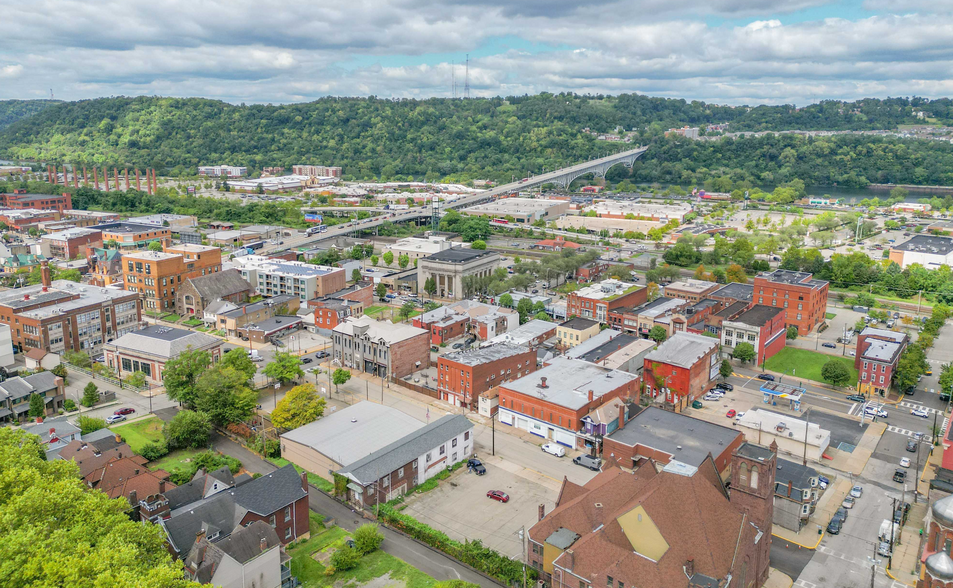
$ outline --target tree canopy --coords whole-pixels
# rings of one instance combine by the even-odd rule
[[[291,430],[315,421],[323,415],[326,404],[326,399],[318,395],[314,386],[309,383],[293,387],[278,403],[271,415],[272,422],[277,428]]]

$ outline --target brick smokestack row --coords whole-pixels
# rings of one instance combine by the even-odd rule
[[[94,188],[99,191],[98,173],[98,169],[94,166],[93,170],[94,178]]]
[[[58,184],[57,179],[55,171],[54,172],[50,165],[47,166],[48,177],[48,181],[54,184]]]
[[[103,171],[105,190],[108,191],[110,190],[110,186],[109,179],[108,170],[104,165]]]
[[[141,191],[140,176],[140,172],[138,168],[137,167],[135,171],[136,179],[136,187],[137,191]]]
[[[78,189],[79,187],[79,175],[76,167],[74,165],[73,168],[74,187]]]
[[[118,170],[115,166],[114,169],[114,187],[116,191],[120,191],[120,184],[119,179]]]
[[[127,192],[130,188],[129,177],[129,173],[127,168],[125,168],[124,171],[125,188]]]
[[[154,193],[157,193],[158,189],[157,177],[155,171],[154,167],[152,170],[153,185]]]
[[[89,186],[88,182],[87,169],[85,165],[83,168],[83,182],[85,187]]]

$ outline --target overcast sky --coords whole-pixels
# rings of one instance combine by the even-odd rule
[[[936,97],[953,95],[953,0],[853,0],[841,2],[818,0],[495,0],[307,0],[0,0],[0,99],[54,97],[69,100],[116,95],[204,96],[234,102],[278,103],[308,101],[327,95],[398,97],[451,96],[451,72],[455,73],[458,96],[464,89],[464,59],[469,52],[470,96],[513,95],[538,92],[617,93],[632,92],[732,104],[793,103],[801,105],[825,98],[847,99],[913,95]]]

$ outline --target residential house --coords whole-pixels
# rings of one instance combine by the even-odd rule
[[[332,330],[332,359],[340,361],[342,365],[381,377],[401,378],[429,365],[430,355],[429,331],[406,324],[394,324],[388,321],[380,321],[364,316],[359,318],[350,317]]]
[[[815,509],[818,498],[819,484],[818,472],[813,467],[778,458],[775,479],[774,509],[773,520],[775,524],[798,533],[808,522]]]
[[[30,396],[37,393],[44,401],[46,415],[56,415],[63,406],[65,399],[65,388],[63,380],[47,370],[24,377],[17,376],[0,382],[0,423],[21,423],[26,421],[29,408]],[[38,429],[48,434],[48,440],[59,435],[49,435],[51,426]]]
[[[854,365],[860,372],[860,384],[861,388],[884,396],[889,388],[901,356],[909,344],[909,338],[905,333],[867,327],[858,335]]]
[[[33,424],[24,423],[21,429],[30,434],[37,435],[41,446],[45,452],[48,460],[54,459],[58,453],[71,442],[82,438],[81,431],[78,427],[69,422],[64,416],[59,418],[46,420],[39,419]],[[0,386],[4,386],[11,381],[7,380]],[[62,380],[60,377],[55,379]]]
[[[274,528],[262,521],[254,521],[248,526],[239,528],[230,535],[217,541],[210,540],[208,530],[200,531],[183,562],[186,578],[201,584],[207,584],[223,588],[278,588],[285,585],[285,581],[291,578],[290,557],[283,550],[283,546]]]
[[[257,302],[243,304],[233,308],[223,307],[217,316],[216,321],[217,328],[224,331],[231,336],[237,336],[240,330],[251,324],[259,323],[278,316],[288,316],[295,315],[300,307],[301,300],[296,296],[288,294],[263,299]]]
[[[557,343],[559,347],[566,349],[574,347],[587,340],[591,337],[599,333],[601,329],[600,323],[597,321],[580,317],[574,317],[562,323],[557,326]]]
[[[117,283],[122,283],[123,279],[122,262],[122,255],[120,249],[88,248],[86,252],[86,257],[88,270],[87,275],[90,285],[100,287],[108,286]]]

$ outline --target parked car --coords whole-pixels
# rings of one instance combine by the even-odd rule
[[[486,468],[479,459],[474,458],[470,458],[467,463],[468,469],[472,471],[478,475],[484,475],[486,472]]]
[[[121,422],[126,420],[126,416],[122,415],[118,415],[114,414],[107,417],[105,421],[108,426],[115,423]]]
[[[564,447],[558,444],[554,443],[547,443],[541,446],[542,451],[553,455],[559,457],[564,457],[566,452]]]
[[[906,451],[911,452],[916,452],[917,450],[917,445],[918,445],[917,441],[913,439],[909,439],[907,442],[906,447]]]
[[[576,457],[572,460],[574,464],[589,468],[591,470],[595,471],[599,471],[601,467],[601,459],[587,455],[581,455]]]
[[[948,393],[942,393],[940,394],[939,395],[939,400],[942,402],[949,402],[950,400],[950,396],[952,396]]]
[[[771,374],[763,373],[757,375],[757,378],[766,381],[775,381],[775,376]]]
[[[848,516],[848,510],[842,506],[838,508],[833,518],[839,518],[846,523]]]
[[[900,459],[900,466],[904,468],[909,468],[911,464],[911,462],[910,458],[906,457]]]
[[[491,499],[496,500],[502,503],[508,502],[509,498],[508,494],[502,491],[496,490],[491,490],[487,492],[487,497]]]
[[[862,497],[863,491],[863,487],[858,485],[854,485],[856,486],[853,486],[850,492],[850,496],[854,498],[858,498]]]
[[[819,485],[821,489],[825,489],[830,483],[830,479],[825,476],[819,474],[818,479]]]
[[[923,418],[927,418],[929,416],[929,412],[923,407],[919,407],[911,410],[911,415]]]
[[[744,410],[740,412],[738,412],[735,416],[735,420],[737,421],[741,419],[745,414]]]
[[[846,496],[842,503],[842,507],[848,509],[852,509],[855,503],[855,499],[851,496]]]
[[[128,407],[123,407],[125,408],[116,409],[118,410],[114,411],[114,415],[127,415],[135,413],[135,409]]]
[[[897,469],[893,475],[893,481],[901,483],[905,481],[906,472],[901,469]]]
[[[880,541],[878,548],[878,554],[882,556],[887,557],[891,556],[890,542],[886,541]]]
[[[841,531],[843,524],[842,520],[837,518],[833,518],[829,523],[827,527],[827,534],[837,535]]]
[[[732,391],[733,389],[733,385],[729,383],[725,382],[721,382],[717,384],[716,383],[716,388],[719,388],[726,391]]]
[[[902,392],[906,395],[910,395],[910,396],[914,395],[914,394],[916,390],[915,386],[911,386],[906,389]]]
[[[731,409],[727,411],[726,416],[728,418],[733,418],[735,417],[737,413],[736,411],[737,410]]]
[[[856,394],[852,394],[845,397],[849,400],[855,402],[865,402],[867,398],[863,395]]]
[[[459,349],[463,348],[464,345],[461,341],[460,343],[456,343],[452,345],[452,349]]]
[[[834,343],[826,342],[821,344],[822,347],[833,349],[836,349],[836,345]]]

